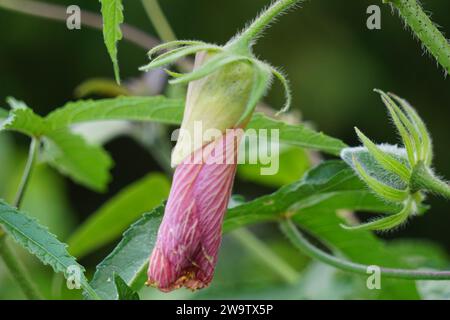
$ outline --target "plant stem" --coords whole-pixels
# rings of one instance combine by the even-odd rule
[[[300,277],[297,271],[288,264],[272,251],[266,244],[261,241],[250,232],[246,229],[239,229],[232,233],[233,237],[236,239],[252,253],[260,259],[289,284],[293,284],[297,283]]]
[[[248,47],[259,34],[273,21],[275,17],[284,11],[288,9],[301,1],[302,0],[278,0],[265,10],[259,17],[255,19],[249,27],[245,29],[243,33],[234,40],[233,43],[242,43],[242,45]]]
[[[165,42],[175,41],[177,39],[174,32],[171,27],[164,14],[157,0],[142,0],[142,3],[146,12],[152,23],[160,39]]]
[[[67,18],[66,7],[64,6],[36,1],[24,0],[0,0],[0,7],[6,9],[26,14],[65,22]],[[124,39],[146,50],[147,50],[159,44],[158,40],[148,35],[142,31],[134,27],[127,24],[122,24],[121,27]],[[101,16],[90,11],[82,10],[81,13],[81,21],[82,25],[101,30],[103,25],[102,18]]]
[[[413,172],[411,176],[411,185],[414,190],[423,190],[429,191],[435,194],[440,195],[450,200],[450,186],[446,182],[442,181],[434,175],[428,167],[422,162],[419,162],[414,168]]]
[[[320,250],[310,243],[308,241],[300,232],[291,220],[287,219],[281,223],[281,228],[294,245],[305,254],[322,262],[342,270],[354,273],[367,275],[369,266],[348,261],[341,259]],[[450,280],[450,271],[423,271],[380,267],[381,274],[386,277],[391,278],[414,280]]]
[[[447,40],[434,24],[429,17],[423,10],[420,5],[416,0],[385,0],[385,2],[390,3],[396,8],[403,19],[428,50],[448,73],[450,73],[450,45]]]
[[[24,171],[15,199],[13,203],[14,207],[18,208],[20,207],[30,178],[35,161],[40,142],[38,138],[32,138],[29,150],[27,162]]]
[[[11,274],[20,287],[23,292],[28,299],[35,300],[41,300],[42,297],[35,287],[24,266],[16,255],[13,249],[7,240],[6,234],[3,233],[3,230],[0,230],[0,254],[8,269]]]
[[[31,278],[28,275],[27,271],[24,266],[16,255],[7,241],[6,234],[1,227],[0,230],[0,254],[12,275],[19,285],[26,296],[30,299],[41,299],[41,295],[36,290]],[[14,205],[15,207],[19,208],[27,187],[35,161],[36,156],[39,145],[39,140],[36,138],[32,138],[27,161],[18,191],[15,198]]]

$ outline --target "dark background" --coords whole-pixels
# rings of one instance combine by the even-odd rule
[[[285,16],[268,30],[255,49],[259,57],[283,68],[290,78],[294,95],[294,108],[301,111],[303,119],[310,121],[319,129],[330,135],[338,137],[350,145],[358,144],[353,128],[357,126],[377,142],[399,142],[379,97],[372,90],[378,88],[398,94],[411,102],[426,122],[433,136],[435,151],[435,167],[440,175],[450,178],[449,123],[450,82],[443,70],[421,47],[397,15],[379,1],[360,1],[313,0],[305,2],[301,8]],[[0,106],[8,95],[25,101],[38,113],[43,115],[74,98],[74,88],[86,79],[97,77],[112,77],[112,67],[103,42],[101,32],[85,27],[80,30],[69,31],[64,23],[46,20],[0,9]],[[179,39],[198,39],[223,44],[232,36],[269,1],[263,0],[226,0],[163,0],[162,6]],[[78,220],[82,220],[110,196],[129,183],[158,168],[155,161],[131,139],[121,138],[106,145],[116,162],[113,172],[114,179],[107,194],[96,194],[68,181],[70,201]],[[413,219],[406,228],[384,236],[396,238],[407,237],[434,240],[450,250],[450,234],[448,230],[450,219],[446,200],[432,198],[428,201],[432,206],[425,217]],[[141,76],[138,67],[147,62],[145,51],[126,41],[119,43],[119,60],[123,79]],[[152,34],[156,34],[139,1],[124,1],[126,22]],[[425,8],[433,13],[433,20],[445,30],[450,30],[450,2],[445,0],[423,1]],[[366,9],[371,3],[380,5],[382,12],[382,30],[366,29]],[[277,84],[265,100],[277,109],[283,102],[283,92]],[[78,3],[83,9],[99,12],[99,1],[47,1],[66,5]],[[25,148],[28,140],[15,136],[17,143]],[[245,184],[249,194],[254,186]]]

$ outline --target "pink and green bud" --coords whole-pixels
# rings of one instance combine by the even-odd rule
[[[170,83],[189,83],[184,115],[177,144],[173,150],[171,163],[176,169],[164,217],[159,230],[155,247],[150,258],[147,284],[166,292],[183,286],[194,290],[208,286],[213,276],[221,239],[222,223],[229,201],[236,169],[238,144],[243,134],[243,128],[250,119],[254,109],[270,85],[273,76],[277,77],[285,88],[287,102],[283,110],[287,110],[291,101],[288,82],[281,72],[254,56],[251,49],[255,39],[276,16],[296,4],[300,0],[279,0],[268,7],[246,30],[223,46],[196,41],[182,40],[162,44],[150,50],[149,55],[152,61],[140,69],[147,71],[166,66],[185,56],[196,54],[195,68],[192,72],[184,74],[168,71],[168,74],[174,78]],[[195,133],[197,124],[201,126],[201,135]],[[155,58],[151,57],[160,54]]]
[[[200,289],[206,287],[212,280],[216,263],[221,240],[223,218],[230,198],[237,162],[237,149],[243,130],[227,130],[226,134],[195,152],[193,163],[189,157],[177,167],[162,223],[159,230],[156,244],[150,259],[147,284],[156,287],[165,292],[173,290],[184,286],[192,290]]]

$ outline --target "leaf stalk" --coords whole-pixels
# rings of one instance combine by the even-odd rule
[[[281,229],[291,242],[300,250],[305,254],[324,263],[332,266],[341,270],[354,273],[367,275],[369,266],[344,260],[329,254],[319,249],[313,245],[302,235],[293,222],[289,218],[280,223]],[[381,274],[388,278],[392,278],[412,280],[450,280],[450,271],[436,271],[414,270],[380,267]]]

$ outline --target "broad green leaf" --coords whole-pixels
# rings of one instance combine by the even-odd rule
[[[114,280],[117,292],[118,292],[118,300],[140,300],[139,297],[138,293],[137,293],[128,286],[125,282],[118,274],[114,274]]]
[[[143,217],[132,225],[124,234],[122,239],[115,249],[98,265],[92,281],[91,285],[100,297],[104,299],[118,299],[118,294],[114,284],[113,277],[114,273],[118,274],[126,283],[130,288],[136,291],[145,284],[147,264],[155,243],[157,234],[162,218],[164,211],[164,205],[162,205],[143,215]]]
[[[83,122],[106,120],[119,120],[152,121],[176,125],[181,123],[184,104],[183,100],[166,98],[162,96],[155,96],[153,97],[120,97],[112,99],[88,100],[83,100],[75,102],[71,102],[51,113],[46,117],[47,125],[52,129],[64,127]],[[280,142],[284,142],[292,145],[323,151],[334,155],[338,155],[341,149],[347,146],[341,141],[310,129],[303,125],[290,125],[270,118],[259,113],[254,115],[247,128],[257,130],[262,129],[273,130],[279,130],[279,134]]]
[[[67,277],[71,268],[77,268],[81,273],[85,271],[82,266],[77,263],[76,259],[69,254],[66,249],[67,245],[61,242],[43,226],[38,223],[35,219],[29,217],[25,214],[12,207],[0,200],[0,223],[6,232],[18,243],[39,259],[43,264],[51,266],[55,272],[61,272]]]
[[[19,132],[29,136],[37,136],[41,135],[45,127],[43,118],[33,112],[33,110],[28,107],[22,102],[16,100],[12,98],[9,98],[8,101],[12,108],[5,120],[0,123],[0,131],[5,130],[9,130]]]
[[[251,120],[246,129],[253,129],[258,130],[262,129],[273,130],[279,130],[279,137],[280,141],[288,144],[321,151],[334,155],[338,155],[342,149],[346,147],[346,144],[340,140],[315,131],[304,125],[291,125],[268,117],[260,113],[256,113]]]
[[[341,161],[329,161],[321,164],[307,173],[305,177],[299,181],[281,188],[272,194],[261,197],[233,208],[228,211],[224,224],[224,230],[229,230],[246,225],[251,223],[278,220],[296,209],[291,207],[295,204],[298,205],[301,201],[312,202],[316,204],[339,192],[360,191],[363,185],[352,171],[346,164]]]
[[[357,161],[368,175],[376,179],[382,183],[398,190],[404,190],[407,186],[399,176],[383,168],[378,162],[372,154],[368,151],[366,147],[352,147],[343,149],[341,153],[341,158],[352,168],[357,172],[353,158]],[[407,156],[404,148],[400,148],[394,145],[381,144],[377,146],[379,150],[404,163],[407,161]]]
[[[265,165],[260,162],[253,164],[248,163],[248,161],[239,165],[237,173],[239,178],[243,180],[252,182],[271,187],[280,187],[284,185],[292,183],[300,179],[306,171],[311,166],[311,161],[307,152],[300,148],[279,144],[279,154],[277,154],[279,162],[278,169],[274,175],[261,175],[261,169],[270,165]]]
[[[122,0],[100,0],[101,4],[101,11],[103,18],[103,33],[104,41],[113,64],[114,72],[117,83],[121,84],[120,83],[120,78],[118,61],[117,54],[117,42],[122,39],[122,33],[120,28],[120,24],[124,21]]]
[[[153,96],[151,97],[119,97],[111,99],[87,100],[82,100],[68,103],[62,107],[57,109],[46,117],[49,126],[53,129],[65,127],[78,123],[105,120],[123,120],[146,121],[153,121],[171,124],[177,124],[181,123],[183,113],[184,101],[177,99],[171,99],[160,96]]]
[[[87,219],[75,232],[68,241],[70,253],[79,258],[106,244],[120,236],[128,227],[144,213],[159,205],[169,195],[170,184],[167,178],[161,174],[150,174],[125,188],[107,202]]]
[[[92,189],[98,191],[104,191],[110,179],[110,175],[109,170],[113,164],[112,160],[109,155],[102,147],[88,144],[81,136],[72,133],[65,129],[49,131],[43,139],[44,144],[43,157],[48,163],[60,171],[60,172],[69,176],[75,181]]]

